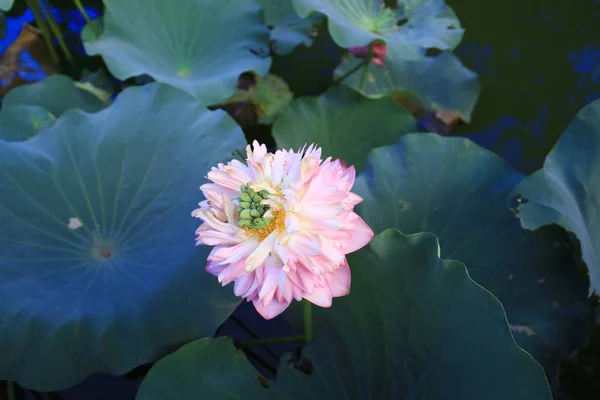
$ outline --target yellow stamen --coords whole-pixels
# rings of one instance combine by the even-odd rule
[[[264,240],[268,236],[275,230],[280,231],[278,232],[285,230],[285,212],[281,211],[274,211],[273,216],[271,220],[267,225],[262,228],[257,229],[255,228],[242,227],[247,234],[256,237],[260,241]]]

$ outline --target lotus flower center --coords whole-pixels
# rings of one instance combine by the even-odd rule
[[[93,239],[92,252],[92,257],[99,260],[108,260],[113,256],[115,252],[115,247],[111,240],[102,239],[99,235],[95,235]]]
[[[241,193],[238,198],[239,206],[238,210],[239,220],[239,225],[249,234],[256,237],[262,241],[275,230],[282,230],[285,226],[285,212],[272,210],[270,206],[263,202],[268,199],[270,195],[267,191],[261,191],[257,193],[247,186],[243,185],[240,187]]]

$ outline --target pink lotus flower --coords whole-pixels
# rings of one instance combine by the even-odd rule
[[[385,43],[374,42],[369,45],[349,48],[348,51],[356,57],[359,58],[366,58],[369,54],[370,48],[372,48],[373,54],[372,62],[380,67],[384,67],[385,65],[384,57],[388,56],[387,55],[387,48]]]
[[[253,150],[247,145],[247,164],[235,160],[213,167],[206,177],[213,182],[200,187],[206,199],[191,215],[204,221],[196,232],[198,245],[214,246],[208,258],[206,270],[217,277],[223,287],[234,280],[234,294],[253,302],[256,309],[266,320],[281,314],[295,298],[298,302],[303,299],[322,307],[331,307],[333,297],[348,295],[350,288],[351,274],[345,255],[364,247],[373,237],[372,229],[352,210],[363,199],[350,191],[355,179],[354,167],[344,168],[338,160],[321,160],[321,149],[312,145],[297,152],[281,150],[268,154],[265,146],[253,141]]]

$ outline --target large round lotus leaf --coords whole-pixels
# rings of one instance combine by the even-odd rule
[[[14,2],[14,0],[0,0],[0,10],[5,11],[7,11],[11,9]]]
[[[366,98],[352,90],[339,86],[331,89],[319,97],[304,97],[295,99],[273,126],[273,135],[279,148],[298,148],[307,143],[317,143],[323,150],[323,154],[341,159],[346,163],[354,166],[360,171],[365,165],[367,154],[371,149],[396,142],[403,134],[414,131],[416,122],[411,113],[401,108],[389,97],[375,100]]]
[[[470,122],[472,113],[480,93],[480,86],[477,74],[465,67],[451,51],[445,51],[435,57],[424,57],[417,60],[385,59],[386,63],[385,67],[380,67],[376,65],[369,65],[364,86],[361,90],[362,69],[358,70],[343,80],[344,84],[368,97],[377,98],[388,95],[396,95],[408,96],[423,104],[423,108],[436,112],[445,111],[454,111],[466,122]],[[348,54],[336,70],[335,77],[340,78],[363,61]]]
[[[47,126],[56,120],[55,116],[42,107],[25,105],[17,105],[13,106],[5,106],[0,109],[0,140],[9,141],[22,141],[27,140],[33,137],[43,128]]]
[[[587,281],[576,270],[569,241],[564,231],[557,228],[534,233],[523,230],[509,207],[510,190],[524,178],[499,157],[464,138],[446,138],[433,134],[414,133],[402,137],[398,144],[374,150],[369,156],[368,167],[357,177],[353,190],[365,200],[355,208],[376,233],[389,228],[396,228],[408,233],[431,232],[439,237],[442,257],[464,262],[474,280],[496,295],[503,304],[518,344],[534,355],[548,370],[552,377],[556,371],[557,353],[569,353],[582,345],[587,333],[588,320]]]
[[[109,105],[109,100],[100,98],[96,95],[85,89],[85,87],[65,75],[55,74],[35,83],[24,85],[9,91],[3,100],[2,105],[4,107],[19,105],[27,105],[40,107],[45,109],[49,112],[58,117],[67,111],[73,108],[79,108],[88,112],[96,112],[104,108]]]
[[[352,288],[349,295],[335,300],[331,308],[314,308],[313,313],[315,340],[304,349],[304,355],[311,361],[314,368],[311,376],[304,375],[283,362],[280,366],[276,381],[269,390],[261,388],[248,364],[226,339],[206,339],[189,344],[156,364],[142,383],[137,400],[200,399],[338,399],[507,400],[525,400],[552,399],[542,367],[531,356],[516,346],[512,337],[501,305],[495,297],[470,279],[464,265],[456,261],[440,260],[438,242],[432,234],[424,233],[406,236],[395,230],[389,230],[375,237],[369,246],[349,256],[352,273]]]
[[[317,13],[313,13],[302,19],[296,12],[290,0],[257,0],[261,5],[264,11],[264,22],[271,29],[270,36],[271,47],[275,53],[283,55],[291,53],[297,46],[301,44],[308,47],[312,45],[313,38],[318,34],[318,26],[325,20],[324,15]]]
[[[157,81],[169,84],[190,93],[207,105],[214,104],[231,96],[235,91],[239,74],[252,69],[261,76],[267,73],[271,63],[268,46],[269,32],[264,24],[261,7],[253,0],[218,1],[212,0],[176,0],[176,7],[172,1],[158,0],[104,0],[103,32],[97,40],[84,42],[84,47],[89,54],[102,56],[112,74],[121,80],[144,74],[149,75]]]
[[[0,319],[0,379],[16,381],[22,386],[42,391],[60,390],[73,385],[95,371],[120,375],[139,365],[152,361],[188,341],[212,334],[238,303],[237,299],[207,275],[203,268],[209,249],[195,246],[193,237],[197,224],[189,212],[201,198],[198,188],[201,178],[211,166],[229,157],[231,150],[243,146],[243,134],[232,119],[222,111],[209,111],[189,95],[164,85],[152,84],[123,91],[112,106],[94,115],[73,109],[30,140],[22,142],[0,142]]]
[[[542,226],[555,223],[576,234],[581,244],[582,257],[589,271],[590,283],[589,293],[600,294],[600,215],[598,205],[600,201],[600,100],[592,103],[581,110],[568,127],[545,160],[543,168],[527,178],[515,189],[514,194],[524,198],[518,209],[518,215],[524,228],[534,230]]]
[[[318,0],[292,0],[293,5],[300,16],[304,17],[315,11],[324,14],[328,17],[328,25],[332,38],[340,47],[347,48],[366,45],[376,39],[386,41],[389,59],[417,59],[421,57],[427,48],[453,49],[460,43],[464,31],[460,26],[460,22],[450,7],[442,0],[398,0],[398,4],[395,10],[385,8],[383,0],[330,0],[326,1]]]

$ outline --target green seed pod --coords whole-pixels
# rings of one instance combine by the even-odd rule
[[[245,209],[251,208],[250,207],[251,203],[247,202],[240,202],[240,208]]]
[[[242,193],[239,197],[240,202],[244,202],[251,203],[252,201],[252,199],[249,194],[245,193]]]
[[[240,217],[243,219],[247,219],[251,218],[251,210],[249,209],[242,209],[240,213]]]
[[[255,209],[257,208],[257,204],[253,202],[254,203],[251,203],[250,207],[251,209]]]
[[[253,202],[259,204],[263,200],[261,196],[257,195],[254,195],[252,199]]]
[[[260,215],[261,216],[265,213],[265,209],[262,207],[257,207],[256,210]]]
[[[256,209],[251,209],[250,212],[250,216],[257,218],[255,217],[260,217],[263,215]]]
[[[252,223],[255,225],[262,225],[264,221],[263,220],[262,218],[256,218],[252,220]]]
[[[246,226],[250,227],[252,223],[253,222],[249,219],[241,219],[239,223],[240,226]]]
[[[248,189],[245,185],[241,185],[240,187],[240,191],[243,193],[246,193]]]
[[[261,191],[257,194],[263,198],[263,199],[267,199],[269,197],[269,193],[265,190],[263,190]]]

